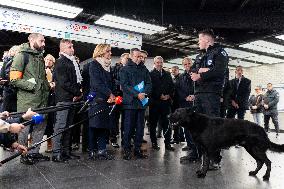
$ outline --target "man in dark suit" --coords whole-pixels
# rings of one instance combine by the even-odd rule
[[[227,115],[227,118],[235,118],[236,114],[238,119],[244,119],[245,113],[249,106],[248,101],[250,95],[251,87],[251,80],[243,76],[243,67],[241,66],[237,66],[236,69],[235,74],[236,72],[236,78],[231,80],[230,81],[230,86],[232,90],[230,97],[229,103],[229,107]]]
[[[145,110],[148,104],[143,104],[142,101],[145,100],[146,96],[151,93],[152,86],[149,72],[146,67],[141,61],[140,56],[140,51],[138,48],[130,49],[130,58],[127,63],[120,71],[120,83],[122,88],[123,94],[123,99],[124,121],[124,132],[123,141],[124,154],[123,158],[126,160],[130,160],[132,155],[131,156],[131,151],[130,140],[133,133],[131,132],[135,129],[134,154],[137,158],[142,159],[147,158],[147,155],[143,154],[140,148],[141,148],[144,132],[144,120]],[[136,90],[135,87],[142,82],[144,82],[144,90],[140,91]]]
[[[69,105],[73,102],[78,101],[82,96],[81,91],[81,87],[82,77],[80,73],[79,67],[74,56],[74,50],[73,46],[72,41],[63,39],[60,42],[60,57],[56,61],[54,71],[55,91],[55,95],[56,105]],[[69,159],[80,158],[71,153],[70,138],[71,133],[68,131],[53,138],[53,153],[52,162],[63,162]],[[54,133],[58,133],[73,123],[73,119],[75,112],[73,109],[68,109],[66,110],[58,111],[56,115],[56,120],[54,128]]]
[[[152,149],[159,150],[160,148],[157,143],[156,130],[158,121],[159,121],[164,132],[165,141],[165,149],[170,151],[174,151],[174,148],[170,145],[171,135],[171,129],[169,126],[169,121],[167,117],[171,110],[171,99],[173,98],[174,90],[174,84],[172,79],[170,73],[163,69],[163,65],[164,59],[160,56],[156,56],[154,59],[154,69],[150,73],[152,84],[153,89],[151,95],[151,102],[149,108],[150,133],[150,136],[152,144]]]

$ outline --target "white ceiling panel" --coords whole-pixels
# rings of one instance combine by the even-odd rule
[[[241,47],[257,51],[263,52],[270,53],[274,54],[278,52],[284,51],[284,46],[277,44],[261,40],[256,40],[258,41],[255,41],[241,45],[239,46]]]
[[[252,61],[262,62],[267,64],[271,64],[284,62],[284,60],[280,59],[267,56],[259,55],[261,56],[249,57],[245,58]]]
[[[252,62],[241,61],[236,59],[231,61],[230,60],[229,65],[233,66],[237,66],[250,67],[259,66],[262,64],[250,63]]]
[[[225,50],[229,56],[230,57],[241,58],[245,58],[255,56],[259,56],[258,54],[246,52],[247,51],[238,50],[230,48],[225,48]]]

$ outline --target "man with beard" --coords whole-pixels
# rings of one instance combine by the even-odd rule
[[[17,111],[27,111],[28,108],[33,108],[31,109],[46,107],[48,99],[49,87],[48,82],[46,78],[45,67],[43,55],[45,44],[45,40],[43,35],[38,33],[33,33],[28,36],[29,43],[25,43],[21,45],[19,49],[19,53],[15,56],[13,62],[11,66],[10,76],[10,80],[11,84],[17,88]],[[45,156],[39,153],[40,146],[39,146],[29,151],[27,155],[21,156],[21,162],[25,164],[34,164],[36,160],[49,160],[49,157]],[[34,127],[32,134],[33,144],[34,144],[42,140],[46,125],[46,121]],[[18,142],[22,145],[27,146],[28,140],[28,135],[30,130],[30,126],[26,126],[19,134]]]

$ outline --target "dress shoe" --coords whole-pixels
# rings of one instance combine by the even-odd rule
[[[96,159],[99,160],[114,160],[114,156],[110,154],[105,150],[99,150],[96,156]]]
[[[73,160],[80,159],[80,156],[76,155],[72,153],[67,153],[69,154],[62,154],[62,157],[65,159],[69,160]]]
[[[209,170],[217,170],[221,168],[221,164],[220,163],[216,163],[212,161],[210,161],[209,166]]]
[[[28,154],[28,156],[29,156],[35,160],[42,161],[50,161],[50,157],[48,156],[44,156],[43,154],[39,153],[31,153],[33,154]]]
[[[52,156],[52,161],[55,162],[59,162],[63,163],[68,161],[68,160],[64,158],[59,154],[57,155]]]
[[[170,143],[171,144],[179,144],[180,142],[175,140],[171,140]]]
[[[160,150],[160,148],[157,143],[152,143],[152,149],[156,150]]]
[[[89,158],[90,160],[94,160],[96,156],[96,152],[92,151],[89,151]]]
[[[180,142],[185,142],[185,140],[186,139],[182,138],[181,137]]]
[[[146,143],[148,142],[144,139],[143,138],[142,143]]]
[[[190,151],[191,149],[191,147],[187,146],[186,146],[182,148],[182,151]]]
[[[141,150],[136,150],[135,149],[134,154],[137,159],[147,159],[148,157],[148,155],[144,154],[143,154]]]
[[[165,144],[165,149],[169,151],[175,151],[175,148],[173,147],[169,144],[167,144],[166,146]]]
[[[76,143],[72,145],[72,150],[74,151],[79,150],[79,145],[80,144]]]
[[[20,162],[27,165],[31,165],[35,164],[35,160],[31,157],[28,155],[21,155]]]
[[[123,159],[127,160],[131,160],[132,156],[131,157],[131,152],[127,150],[125,150],[123,155]]]
[[[120,147],[118,143],[111,143],[111,145],[115,148],[119,148]]]
[[[199,160],[199,159],[201,159],[196,156],[189,154],[191,155],[183,156],[180,158],[181,163],[183,161],[195,162]]]

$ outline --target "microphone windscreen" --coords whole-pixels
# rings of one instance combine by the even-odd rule
[[[35,114],[37,115],[32,116],[32,121],[33,119],[34,124],[39,124],[43,122],[44,120],[43,116],[39,114]]]

